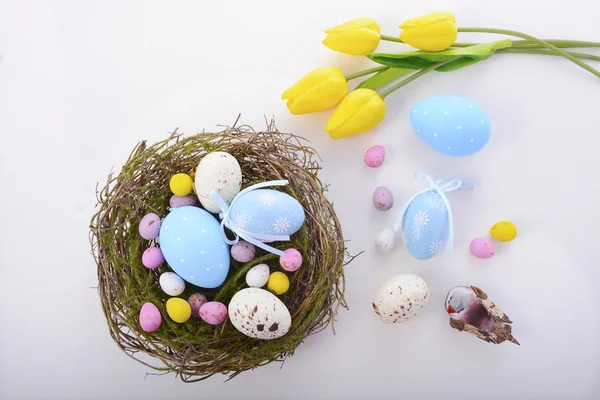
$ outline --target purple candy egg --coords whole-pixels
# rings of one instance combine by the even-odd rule
[[[159,329],[162,321],[161,315],[157,307],[152,303],[148,302],[142,305],[140,312],[139,321],[141,326],[144,331],[149,332],[153,332]]]
[[[476,238],[471,242],[470,247],[470,252],[476,257],[482,259],[486,259],[492,257],[495,253],[495,247],[490,241],[483,238]]]
[[[280,258],[280,264],[283,269],[290,272],[296,271],[302,264],[302,255],[297,249],[291,248],[285,250],[284,253]]]
[[[158,237],[160,229],[161,223],[160,217],[154,213],[150,213],[145,215],[140,222],[139,227],[139,232],[142,237],[147,240],[152,240]]]
[[[383,164],[385,157],[385,150],[383,146],[379,145],[374,145],[367,150],[364,156],[364,161],[367,166],[374,168],[381,166]]]
[[[169,204],[171,208],[176,208],[184,206],[191,206],[196,205],[198,200],[196,195],[194,194],[187,194],[189,195],[182,196],[172,195],[169,201]]]
[[[217,325],[223,322],[227,317],[228,313],[227,308],[223,303],[212,301],[213,302],[208,302],[202,305],[199,312],[200,316],[203,320],[209,324],[213,325]]]
[[[142,258],[142,262],[144,266],[150,269],[154,269],[160,266],[165,260],[165,259],[161,250],[159,247],[150,247],[143,252]]]
[[[193,293],[188,299],[188,303],[190,304],[192,311],[192,317],[200,318],[200,308],[207,302],[207,298],[203,295],[199,293]]]
[[[256,250],[254,245],[248,242],[244,241],[239,241],[231,247],[231,255],[236,261],[244,263],[251,261],[256,256]]]
[[[376,188],[373,195],[373,204],[377,210],[384,211],[388,210],[392,207],[394,203],[393,196],[391,192],[386,186],[381,186]]]

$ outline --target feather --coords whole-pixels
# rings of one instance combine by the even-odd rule
[[[486,293],[482,290],[474,286],[471,286],[477,296],[480,300],[481,303],[485,308],[490,315],[494,320],[496,322],[508,324],[511,324],[512,322],[507,315],[494,304],[488,297]]]

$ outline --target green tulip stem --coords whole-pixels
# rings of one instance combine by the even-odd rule
[[[556,39],[541,39],[541,40],[558,48],[575,48],[600,47],[600,42],[581,41]],[[546,48],[546,47],[530,40],[513,40],[513,48],[521,47],[526,48]],[[398,37],[388,36],[386,35],[381,35],[381,40],[400,43],[405,43]],[[480,43],[454,43],[452,47],[469,47]]]
[[[380,67],[376,67],[361,71],[348,75],[344,76],[347,81],[367,75],[384,70],[389,69],[389,67],[387,66],[378,66]]]
[[[426,74],[431,71],[444,65],[455,60],[457,58],[449,60],[431,65],[423,69],[418,72],[411,75],[407,78],[402,80],[386,90],[379,94],[383,99],[388,95],[411,82]]]
[[[522,48],[508,48],[506,49],[497,50],[496,53],[502,53],[525,54],[535,54],[556,56],[558,55],[547,50],[540,49]],[[581,59],[585,59],[600,62],[600,57],[598,56],[588,54],[584,53],[570,52],[566,52],[569,54],[577,58]]]
[[[500,34],[522,38],[546,48],[558,55],[563,56],[577,65],[600,78],[600,72],[596,70],[577,58],[542,40],[520,32],[509,30],[482,28],[458,28],[458,32],[468,32],[485,33]]]
[[[381,35],[381,40],[384,40],[393,42],[404,43],[399,37],[388,36],[386,35]]]

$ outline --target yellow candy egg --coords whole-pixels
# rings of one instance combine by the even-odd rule
[[[183,173],[178,173],[171,178],[169,183],[170,189],[174,194],[180,196],[184,196],[192,192],[193,184],[194,184],[193,180],[190,175]]]
[[[167,312],[170,318],[175,322],[180,323],[184,323],[190,319],[192,312],[191,306],[186,300],[179,298],[170,298],[166,304]]]
[[[517,228],[512,222],[508,221],[502,221],[493,225],[490,231],[491,236],[496,240],[504,242],[508,242],[513,240],[517,235]]]
[[[278,271],[271,273],[267,282],[267,288],[271,291],[278,295],[284,294],[288,291],[290,284],[289,279],[285,273]]]

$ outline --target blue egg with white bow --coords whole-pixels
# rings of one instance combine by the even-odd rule
[[[229,246],[222,238],[220,224],[213,215],[200,208],[192,206],[183,206],[176,208],[172,208],[162,223],[159,236],[160,246],[165,259],[175,273],[191,284],[204,288],[215,288],[223,284],[228,274],[230,263],[230,251]]]
[[[259,240],[266,242],[277,240],[271,236],[289,236],[298,231],[304,223],[305,216],[304,209],[297,200],[285,193],[276,190],[266,189],[256,189],[243,194],[233,202],[229,211],[229,218],[236,228]]]
[[[453,156],[468,156],[480,151],[489,141],[491,134],[491,128],[489,118],[483,109],[471,99],[462,96],[452,95],[439,95],[424,99],[412,108],[410,115],[410,120],[413,129],[420,139],[433,149],[443,154]]]
[[[412,256],[418,259],[425,260],[434,256],[443,249],[447,242],[449,233],[449,221],[448,210],[444,201],[437,192],[432,190],[422,193],[415,197],[407,207],[402,224],[402,229],[403,237],[406,247]]]

